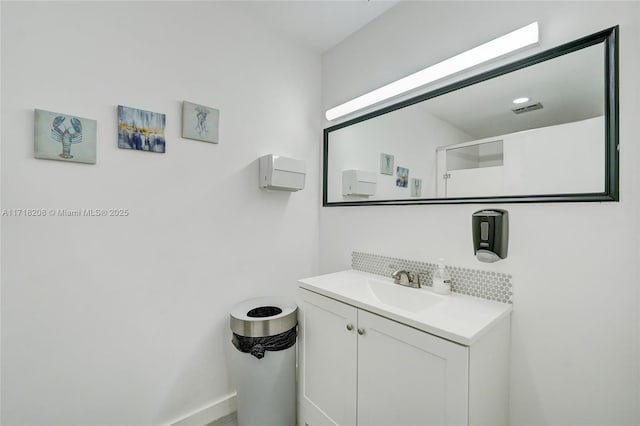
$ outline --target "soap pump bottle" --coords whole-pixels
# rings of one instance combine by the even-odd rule
[[[442,294],[451,294],[451,279],[450,274],[446,271],[445,266],[444,259],[440,258],[438,261],[437,270],[433,273],[432,286],[432,290],[437,293]]]

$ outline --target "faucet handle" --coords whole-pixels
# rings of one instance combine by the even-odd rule
[[[421,287],[420,276],[420,274],[416,272],[409,272],[409,279],[410,283],[412,283],[416,285],[416,287]]]

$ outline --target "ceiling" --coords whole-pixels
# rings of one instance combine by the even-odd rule
[[[604,114],[604,46],[599,44],[547,61],[431,99],[418,105],[425,111],[447,122],[477,139],[587,119]],[[515,114],[511,109],[540,102],[544,108],[521,114]],[[515,105],[511,102],[518,97],[529,97],[530,101],[520,105]]]
[[[402,0],[135,0],[139,2],[154,2],[158,1],[192,3],[223,3],[234,8],[251,19],[303,47],[322,53],[330,49],[367,24],[400,2]],[[101,2],[105,0],[83,0],[87,2]],[[54,2],[58,0],[42,0]],[[121,0],[107,0],[116,2]]]
[[[602,63],[602,46],[595,46],[518,71],[423,102],[419,107],[460,129],[475,138],[480,138],[585,119],[603,114],[603,99],[602,82],[604,78]],[[303,47],[322,53],[330,49],[396,5],[400,1],[334,0],[256,0],[229,2],[245,15]],[[541,102],[543,109],[518,115],[514,114],[512,100],[522,96],[530,97],[532,101],[526,104]]]
[[[322,53],[331,48],[364,26],[395,5],[397,1],[340,0],[340,1],[318,0],[314,1],[239,1],[233,3],[244,13],[260,21],[266,26],[305,47]]]

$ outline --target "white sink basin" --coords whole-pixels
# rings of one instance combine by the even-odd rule
[[[367,283],[369,289],[377,300],[383,304],[411,312],[419,312],[429,308],[439,303],[443,302],[446,296],[442,296],[427,292],[427,290],[407,287],[396,284],[392,284],[374,279],[369,279]]]
[[[353,306],[464,345],[470,345],[500,319],[511,312],[511,305],[486,300],[454,293],[447,295],[436,294],[425,288],[416,289],[395,284],[390,278],[354,270],[348,270],[299,280],[299,284],[301,288],[329,297]]]

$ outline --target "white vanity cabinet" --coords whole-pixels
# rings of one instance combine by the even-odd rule
[[[485,337],[471,346],[456,343],[300,287],[298,291],[299,322],[299,426],[320,426],[330,425],[353,426],[486,425],[496,426],[508,423],[507,413],[508,350],[505,344],[494,347],[508,332],[508,319],[495,326]]]
[[[356,425],[358,350],[358,309],[351,306],[300,288],[298,300],[298,327],[299,415],[298,425],[318,426],[325,425]]]

